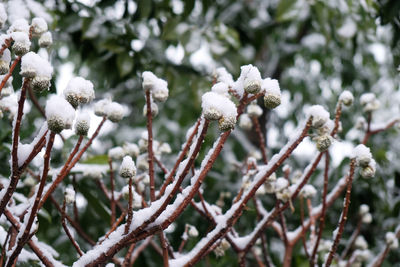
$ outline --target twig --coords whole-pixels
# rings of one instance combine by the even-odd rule
[[[263,134],[261,130],[260,124],[257,117],[256,116],[252,116],[252,120],[255,127],[258,138],[259,143],[261,152],[262,154],[263,161],[266,165],[268,162],[268,161],[265,144],[265,140]]]
[[[110,224],[113,225],[115,221],[116,217],[116,210],[114,192],[114,174],[111,157],[108,157],[108,162],[110,174],[110,185],[111,195],[110,199],[111,215]]]
[[[150,186],[150,199],[152,203],[156,200],[155,193],[154,169],[153,158],[154,158],[153,147],[153,143],[152,122],[152,118],[150,90],[146,90],[146,95],[147,115],[147,121],[148,141],[148,162],[149,166]]]
[[[132,177],[130,177],[129,180],[129,194],[128,209],[128,213],[127,222],[125,228],[125,233],[126,235],[129,231],[130,226],[132,221],[133,211],[132,202],[133,202],[132,185]]]
[[[84,255],[79,246],[73,237],[68,228],[65,221],[66,207],[66,202],[64,198],[62,209],[62,213],[61,222],[64,230],[74,247],[80,256]]]
[[[348,210],[350,203],[350,199],[352,184],[354,174],[355,170],[355,159],[352,159],[350,165],[350,169],[349,174],[347,180],[347,187],[344,206],[342,213],[342,215],[340,218],[338,230],[333,244],[330,251],[327,259],[325,263],[325,266],[329,267],[330,266],[337,248],[344,229],[344,226],[347,220],[347,216]]]
[[[11,77],[14,70],[17,65],[21,60],[21,56],[18,56],[13,62],[11,66],[10,65],[9,73],[5,75],[3,79],[0,84],[0,94],[2,90],[10,77]]]

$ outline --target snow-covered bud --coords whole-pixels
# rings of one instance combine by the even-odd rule
[[[0,59],[0,75],[3,75],[8,73],[9,71],[9,67],[11,59],[11,53],[9,49],[5,49],[3,52],[3,54]]]
[[[233,79],[232,75],[223,67],[219,67],[221,68],[218,68],[214,71],[213,76],[216,78],[217,82],[221,82],[229,86],[232,86],[234,82]]]
[[[68,102],[75,108],[77,108],[79,104],[84,104],[88,103],[93,100],[94,96],[94,91],[92,82],[81,77],[75,77],[70,80],[66,88],[63,93]]]
[[[8,34],[11,34],[15,32],[23,32],[27,34],[29,34],[30,28],[29,24],[27,20],[22,18],[23,19],[17,19],[13,21],[11,25],[7,31]]]
[[[368,244],[364,237],[362,236],[358,236],[356,239],[354,244],[356,248],[363,250],[369,249],[368,248]]]
[[[362,177],[367,179],[372,178],[375,176],[376,169],[372,166],[370,165],[361,169],[360,174]]]
[[[2,28],[7,20],[8,17],[3,3],[0,3],[0,28]]]
[[[41,35],[38,41],[40,47],[45,48],[47,48],[52,45],[53,41],[51,32],[46,32],[42,34]]]
[[[313,198],[317,193],[317,191],[314,186],[313,186],[309,184],[307,184],[307,186],[306,184],[300,192],[300,195],[304,198]]]
[[[241,67],[241,72],[240,76],[243,76],[243,84],[245,92],[249,93],[250,94],[254,94],[258,93],[261,89],[261,82],[262,80],[261,75],[257,67],[255,67],[251,65],[249,65]]]
[[[168,154],[172,152],[172,150],[169,144],[167,143],[163,143],[159,148],[159,152],[164,154]]]
[[[48,89],[50,86],[50,78],[43,76],[36,76],[32,79],[31,83],[32,89],[37,92],[41,92]]]
[[[90,117],[88,113],[84,113],[82,112],[77,116],[75,124],[75,133],[80,136],[86,136],[89,130],[90,126]]]
[[[353,152],[353,156],[356,160],[357,165],[361,167],[367,167],[371,161],[372,159],[372,155],[369,148],[362,144],[360,144],[354,148]]]
[[[124,116],[124,110],[123,106],[116,102],[111,102],[110,104],[106,106],[106,108],[107,118],[111,121],[115,123],[121,121]]]
[[[23,182],[24,184],[25,185],[29,187],[32,187],[36,185],[37,184],[37,180],[36,180],[31,176],[30,175],[26,177]]]
[[[122,178],[128,179],[133,178],[136,174],[136,167],[134,162],[130,156],[125,156],[120,167],[119,174]]]
[[[142,183],[145,185],[149,185],[150,183],[150,176],[148,174],[144,174],[143,178],[142,179]]]
[[[354,96],[353,95],[350,91],[346,90],[342,92],[339,97],[339,101],[343,103],[346,106],[351,106],[354,100]]]
[[[21,56],[29,52],[31,44],[31,42],[27,33],[23,32],[14,32],[11,34],[13,41],[14,39],[14,44],[12,45],[12,49],[15,54],[19,56]]]
[[[95,168],[90,168],[86,169],[83,173],[83,176],[89,178],[96,180],[101,179],[103,177],[103,173],[97,169]]]
[[[148,160],[147,158],[147,154],[142,154],[137,157],[137,165],[138,169],[145,171],[148,170],[149,166]]]
[[[367,213],[363,215],[362,218],[362,223],[369,224],[372,222],[372,215],[371,213]]]
[[[219,120],[223,117],[229,118],[230,117],[234,117],[236,122],[237,110],[235,104],[231,100],[224,96],[214,92],[206,92],[202,97],[202,108],[204,117],[209,120]],[[231,121],[232,123],[232,119],[228,119]]]
[[[152,117],[156,117],[158,115],[159,111],[158,105],[154,102],[152,102],[151,105],[151,113]],[[145,104],[143,110],[143,116],[147,117],[147,104]]]
[[[239,119],[239,127],[243,128],[245,130],[251,130],[253,126],[253,125],[252,121],[248,115],[249,114],[242,114]]]
[[[366,93],[362,95],[361,94],[360,100],[361,106],[362,104],[364,108],[363,109],[364,112],[371,112],[376,110],[380,107],[380,103],[378,99],[377,101],[375,94],[371,93]]]
[[[309,117],[312,117],[312,126],[315,128],[319,128],[325,125],[325,123],[327,123],[329,119],[329,112],[324,109],[321,105],[313,105],[308,109],[308,113],[307,111]]]
[[[369,213],[370,208],[369,207],[367,204],[361,204],[359,208],[359,213],[360,215],[364,215],[368,213]]]
[[[267,78],[262,81],[262,88],[265,92],[264,99],[264,105],[269,109],[273,109],[277,107],[281,104],[281,94],[280,87],[278,81],[274,79]]]
[[[276,173],[275,172],[271,174],[266,180],[267,182],[276,181],[277,180]]]
[[[267,192],[264,184],[262,185],[257,189],[256,194],[257,195],[265,195]]]
[[[282,191],[283,190],[289,186],[289,183],[287,179],[282,177],[281,177],[276,180],[275,188],[276,192]]]
[[[125,154],[125,153],[122,147],[118,146],[110,149],[109,149],[108,153],[108,157],[109,157],[114,160],[119,160],[123,158]]]
[[[236,123],[236,116],[231,116],[225,117],[223,116],[218,122],[219,130],[222,131],[228,131],[234,128],[234,127]]]
[[[73,188],[71,187],[67,187],[65,190],[65,191],[64,195],[66,204],[70,204],[74,203],[75,199],[75,192]]]
[[[287,188],[283,190],[276,193],[276,198],[282,201],[282,202],[286,202],[290,199],[292,195],[291,191]]]
[[[394,232],[387,232],[385,235],[385,243],[389,245],[390,249],[397,249],[399,246],[398,238]]]
[[[143,79],[143,83],[142,84],[145,91],[150,90],[155,101],[164,102],[168,97],[169,92],[167,87],[168,85],[166,81],[157,77],[153,73],[149,71],[145,71],[142,75]]]
[[[225,255],[225,251],[229,249],[230,247],[230,246],[229,242],[225,239],[224,238],[221,242],[213,251],[217,257],[221,257]]]
[[[247,109],[247,114],[251,117],[260,117],[263,113],[263,112],[262,108],[258,105],[256,105],[258,104],[254,102],[248,106]]]
[[[94,104],[94,109],[95,115],[103,117],[103,116],[107,116],[106,107],[112,102],[108,99],[102,99]]]
[[[126,155],[128,155],[132,157],[137,157],[139,154],[140,153],[139,148],[136,144],[130,143],[126,143],[123,145],[123,149]]]
[[[49,86],[53,71],[53,67],[51,65],[48,61],[37,54],[33,52],[29,52],[22,57],[21,62],[21,70],[20,72],[21,76],[28,78],[32,78],[36,77],[39,78],[35,81],[34,85],[36,84],[37,88],[32,89],[43,89],[47,84],[47,88]]]
[[[46,22],[43,18],[37,17],[33,19],[31,24],[32,28],[32,33],[35,35],[40,35],[47,31],[48,30],[48,26]]]
[[[327,150],[330,146],[332,143],[332,137],[330,135],[326,134],[319,136],[316,137],[316,146],[318,150],[318,151],[323,152]]]
[[[71,128],[75,115],[75,111],[71,105],[62,97],[55,95],[53,95],[47,100],[46,105],[45,112],[47,120],[48,128],[52,131],[59,134],[62,130]]]
[[[189,225],[188,228],[189,226],[188,233],[189,237],[197,237],[199,234],[197,228],[195,226]]]
[[[229,88],[227,84],[222,82],[218,82],[212,86],[211,91],[222,95],[228,97],[229,97]]]
[[[363,117],[358,117],[355,124],[355,128],[360,130],[364,130],[366,127],[367,126],[367,122],[365,118]]]

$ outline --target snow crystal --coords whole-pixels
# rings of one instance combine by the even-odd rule
[[[21,75],[26,76],[32,77],[38,75],[36,76],[51,78],[53,72],[53,68],[49,62],[48,61],[37,54],[33,52],[29,52],[23,56],[21,60]]]
[[[322,127],[329,119],[329,112],[325,110],[325,108],[320,105],[314,105],[310,107],[307,112],[308,116],[312,116],[313,118],[312,123],[313,127],[318,128]]]
[[[202,105],[203,113],[214,112],[216,111],[218,113],[222,116],[225,117],[235,117],[236,119],[237,113],[237,109],[235,105],[231,100],[226,97],[221,95],[214,92],[206,92],[202,97]]]

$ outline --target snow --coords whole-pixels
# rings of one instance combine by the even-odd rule
[[[29,76],[36,76],[51,78],[53,72],[53,68],[51,65],[48,61],[37,54],[33,52],[29,52],[23,56],[21,60],[21,75],[24,75],[24,73],[29,73]]]
[[[30,14],[25,4],[22,0],[12,0],[14,1],[9,1],[7,5],[7,12],[9,17],[8,20],[12,23],[19,19],[23,18],[25,19],[29,18]]]
[[[105,109],[107,116],[107,118],[113,122],[117,122],[121,120],[124,117],[125,113],[124,107],[120,104],[116,102],[112,102],[107,105],[106,105]]]
[[[227,84],[222,82],[217,82],[219,83],[214,84],[211,89],[211,91],[222,95],[227,97],[228,95],[229,97],[228,89],[229,91],[229,88]]]
[[[4,24],[7,20],[8,17],[3,3],[0,3],[0,26],[3,25],[4,25]]]
[[[376,99],[375,94],[371,93],[364,93],[366,94],[362,94],[360,98],[360,103],[363,105],[367,105],[367,104],[372,102]]]
[[[112,102],[108,99],[104,99],[100,100],[94,104],[94,109],[95,115],[100,116],[106,116],[107,114],[107,112],[106,107]]]
[[[69,186],[65,190],[65,200],[67,204],[70,204],[74,202],[75,200],[75,192],[73,188]]]
[[[355,34],[357,30],[357,26],[355,22],[350,18],[346,18],[345,22],[343,24],[337,31],[338,34],[344,38],[352,38]]]
[[[346,90],[344,91],[340,94],[339,99],[341,101],[346,105],[348,105],[345,103],[352,103],[354,99],[354,97],[352,93],[350,91]]]
[[[202,105],[203,113],[206,114],[216,112],[222,116],[223,117],[235,117],[236,119],[237,113],[237,109],[235,105],[231,100],[226,97],[221,95],[214,92],[206,92],[202,97]]]
[[[134,162],[130,156],[125,156],[123,159],[119,172],[120,176],[127,179],[132,178],[136,175],[136,167]]]
[[[10,63],[11,61],[11,53],[9,49],[5,49],[3,52],[3,55],[1,56],[1,60],[6,61],[4,62]]]
[[[352,157],[356,159],[357,164],[361,166],[365,166],[369,164],[370,163],[372,159],[372,155],[369,148],[362,144],[360,144],[353,149]]]
[[[17,19],[12,23],[7,32],[8,33],[20,32],[25,33],[28,38],[28,36],[30,27],[28,21],[25,19]],[[13,38],[15,41],[14,37]],[[28,39],[29,41],[29,38]]]
[[[251,103],[253,104],[248,105],[247,110],[247,114],[250,116],[260,117],[263,113],[263,111],[261,107],[256,103]]]
[[[222,67],[215,69],[215,74],[217,81],[217,82],[221,82],[226,84],[227,86],[232,87],[234,82],[233,79],[232,75],[223,67]]]
[[[31,43],[29,39],[29,35],[25,32],[17,31],[16,32],[12,32],[11,35],[12,39],[17,43],[21,43],[25,45],[30,46]]]
[[[124,157],[125,153],[122,147],[118,146],[110,149],[109,148],[108,155],[109,157],[116,160],[122,159]]]
[[[246,86],[251,82],[255,81],[261,84],[262,81],[260,73],[258,69],[254,66],[250,64],[248,65],[241,66],[241,72],[239,77],[235,83],[234,81],[233,88],[240,97],[242,97]]]
[[[359,213],[360,215],[364,215],[368,213],[370,209],[368,205],[366,204],[361,204],[359,208]]]
[[[46,22],[43,18],[38,17],[34,17],[32,21],[31,26],[33,26],[34,33],[37,34],[41,34],[47,31],[48,30],[48,26]]]
[[[263,91],[265,91],[266,94],[270,94],[280,96],[281,94],[279,83],[276,79],[266,78],[263,81],[262,79],[261,87]]]
[[[287,179],[282,177],[281,177],[277,179],[275,183],[275,190],[277,191],[281,191],[289,186],[289,183]]]
[[[325,108],[320,105],[312,105],[307,111],[308,116],[310,117],[312,116],[313,117],[312,124],[313,127],[318,128],[322,127],[329,119],[330,114],[329,113],[329,112],[325,110]]]
[[[313,185],[308,184],[304,186],[300,193],[304,198],[310,198],[314,197],[317,193],[317,191]]]
[[[64,129],[68,129],[71,128],[75,115],[75,111],[73,107],[63,98],[59,96],[55,95],[51,95],[47,101],[46,103],[45,112],[48,123],[52,120],[58,120],[62,123],[64,124]]]
[[[153,73],[149,71],[145,71],[142,75],[143,81],[142,85],[144,90],[150,90],[152,93],[154,98],[159,101],[165,101],[168,96],[168,87],[167,89],[168,83],[164,80],[159,78]]]
[[[88,113],[84,112],[79,112],[76,118],[75,124],[75,128],[78,129],[87,129],[86,132],[89,129],[90,125],[90,115]]]
[[[22,165],[26,160],[30,154],[33,150],[34,146],[33,144],[25,144],[19,143],[18,148],[18,154],[17,152],[18,158],[18,166],[22,166]]]
[[[79,103],[83,104],[91,102],[94,99],[95,95],[93,87],[94,87],[92,82],[81,77],[73,77],[69,82],[65,90],[64,89],[64,94],[66,98],[69,97],[76,98]]]

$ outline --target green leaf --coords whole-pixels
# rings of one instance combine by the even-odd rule
[[[117,55],[117,66],[119,71],[120,77],[123,77],[130,73],[132,70],[134,65],[133,58],[128,55],[130,54],[126,53],[122,53]]]
[[[41,208],[38,213],[39,216],[46,220],[51,224],[52,223],[52,219],[51,214],[46,210],[47,209]]]
[[[195,0],[186,0],[184,6],[184,11],[182,15],[183,18],[187,18],[185,17],[189,16],[193,9],[195,5]]]
[[[84,161],[81,163],[88,164],[97,164],[104,165],[108,164],[108,156],[104,154],[105,155],[98,155],[88,158]]]
[[[139,0],[138,3],[138,9],[140,17],[141,18],[148,18],[152,9],[152,1],[144,0]]]
[[[163,32],[161,38],[165,40],[173,40],[177,38],[177,35],[175,29],[179,22],[179,19],[177,18],[170,18],[165,24],[163,30]]]
[[[89,203],[89,207],[92,208],[95,213],[104,220],[109,221],[111,216],[110,214],[111,214],[110,210],[102,203],[96,195],[92,193],[92,192],[88,187],[78,185],[79,190],[84,196],[88,202]]]
[[[294,7],[297,1],[298,0],[284,0],[280,1],[277,8],[276,19],[279,22],[283,22],[291,19],[292,18],[292,14],[290,14],[294,11]]]

